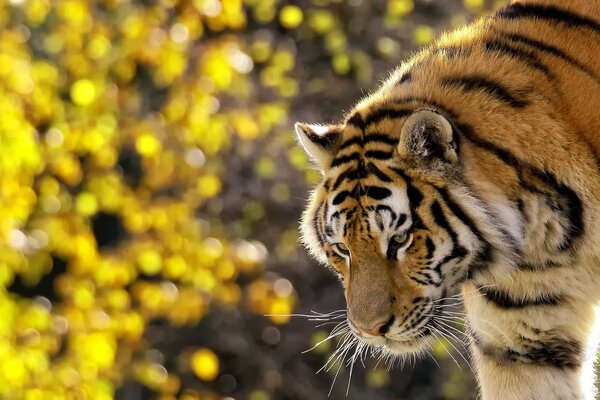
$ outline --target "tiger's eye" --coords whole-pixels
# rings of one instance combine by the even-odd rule
[[[340,250],[347,251],[349,250],[347,246],[343,243],[340,242],[335,244]]]
[[[349,248],[343,243],[339,242],[331,245],[333,248],[337,253],[347,257],[348,255],[349,257],[350,253]]]
[[[399,245],[401,245],[405,243],[409,240],[410,236],[408,233],[402,233],[404,234],[395,235],[392,237],[392,241],[396,244]]]
[[[398,251],[402,248],[409,247],[412,243],[412,234],[408,233],[405,233],[392,236],[389,243],[387,251],[387,257],[392,260],[396,260],[398,255]]]

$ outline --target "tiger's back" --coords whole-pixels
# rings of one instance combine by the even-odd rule
[[[516,1],[500,11],[465,28],[446,35],[401,66],[377,92],[358,103],[343,122],[335,126],[296,125],[300,142],[323,171],[323,179],[312,194],[302,222],[303,239],[314,256],[333,267],[343,282],[348,308],[348,323],[360,340],[402,354],[420,349],[441,330],[447,293],[459,287],[463,290],[474,357],[485,399],[594,398],[593,379],[595,306],[600,297],[600,233],[595,228],[600,219],[600,1],[545,1]]]

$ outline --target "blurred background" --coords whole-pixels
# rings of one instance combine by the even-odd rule
[[[301,353],[326,337],[334,325],[317,326],[318,322],[269,314],[327,312],[345,308],[338,280],[306,256],[298,241],[298,220],[311,185],[320,178],[296,143],[292,128],[294,121],[327,122],[338,120],[361,96],[373,90],[395,65],[445,30],[461,25],[504,2],[477,0],[300,0],[0,0],[0,398],[29,400],[84,399],[233,400],[326,399],[339,363],[327,372],[316,373],[337,347],[335,338],[308,353]],[[348,368],[342,366],[330,399],[475,399],[476,393],[471,369],[458,353],[467,354],[460,343],[437,342],[431,354],[401,369],[367,359],[355,366],[347,395]]]

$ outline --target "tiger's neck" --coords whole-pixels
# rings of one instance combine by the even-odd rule
[[[542,182],[524,173],[519,176],[522,182],[539,184],[539,193],[522,191],[517,199],[510,200],[501,187],[494,184],[493,180],[482,179],[482,170],[472,165],[480,178],[471,182],[473,190],[495,219],[488,224],[499,223],[514,244],[515,253],[506,255],[474,275],[462,288],[470,329],[472,351],[484,400],[550,399],[593,400],[596,394],[594,367],[597,345],[594,332],[596,324],[595,293],[599,283],[594,268],[600,260],[594,255],[581,252],[578,248],[592,248],[597,239],[595,234],[578,232],[574,227],[591,225],[588,220],[584,225],[577,211],[583,206],[574,204],[574,195],[568,193],[567,186],[561,188],[560,179],[551,177]],[[581,204],[585,204],[590,200],[581,196]],[[512,261],[507,269],[506,259]]]

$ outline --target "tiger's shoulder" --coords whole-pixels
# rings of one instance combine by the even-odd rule
[[[419,105],[441,111],[463,128],[461,133],[473,143],[479,143],[467,157],[489,157],[489,152],[495,148],[496,157],[518,163],[525,161],[540,170],[549,171],[568,180],[567,171],[576,171],[570,174],[574,186],[590,186],[579,177],[596,175],[600,164],[600,120],[597,116],[600,109],[600,43],[600,1],[573,1],[540,0],[513,2],[489,16],[461,29],[446,34],[398,68],[381,89],[358,104],[357,110],[375,110],[390,105]],[[490,173],[497,173],[496,162],[490,158]]]

